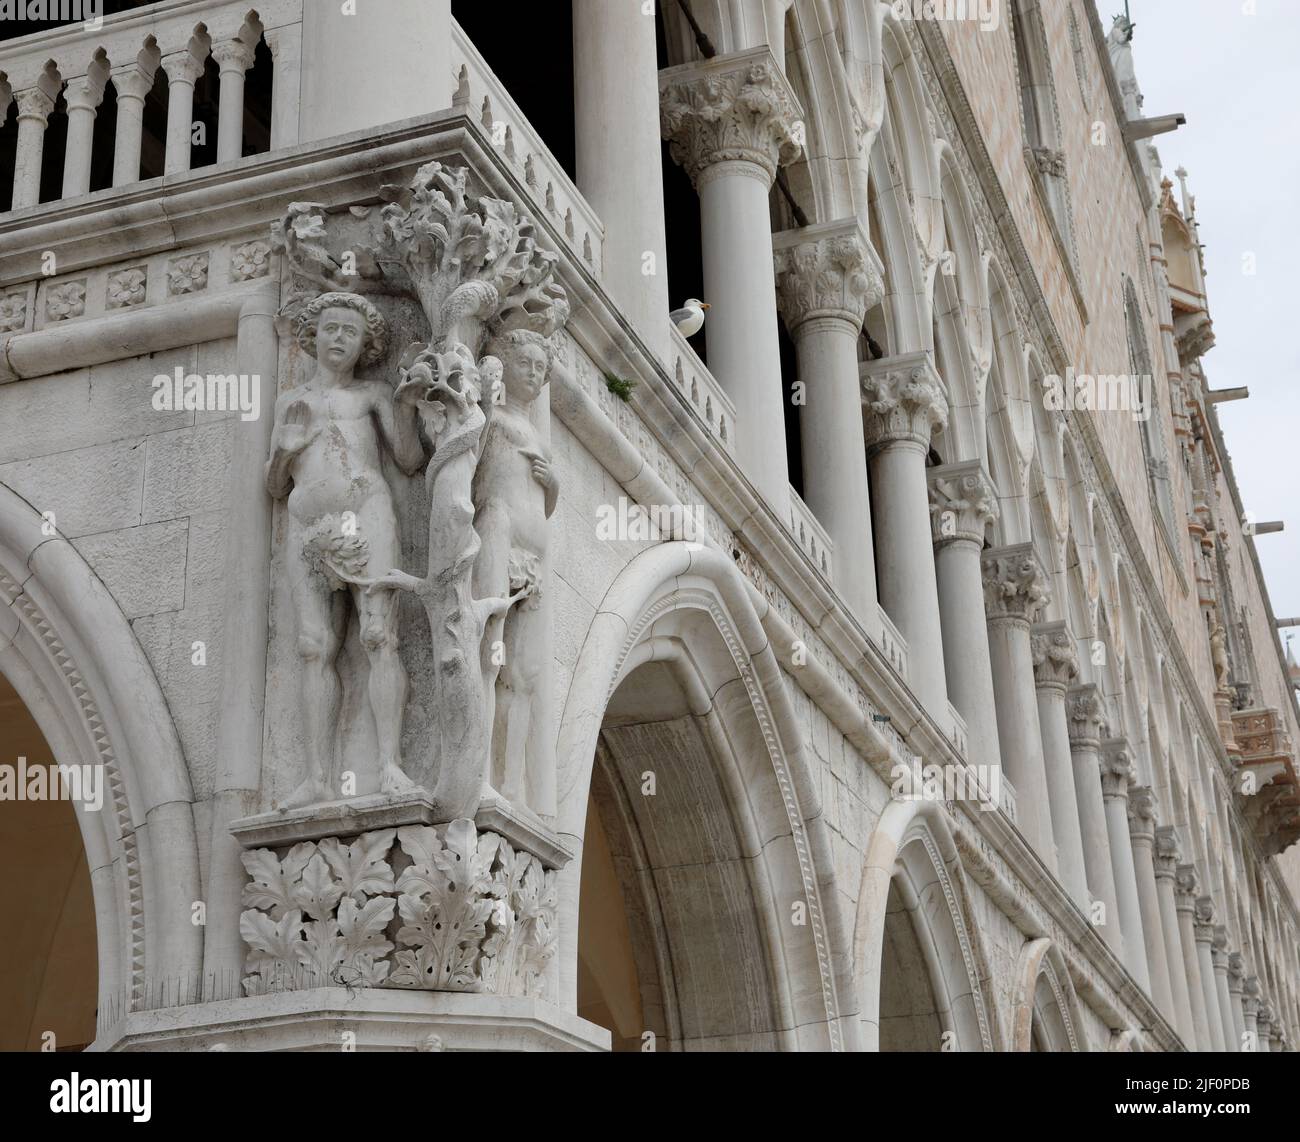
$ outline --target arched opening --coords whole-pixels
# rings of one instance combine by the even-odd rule
[[[0,801],[0,914],[5,917],[5,938],[0,943],[0,1050],[83,1050],[95,1037],[98,979],[96,927],[90,875],[75,811],[69,801],[50,798],[18,800],[18,789],[36,791],[23,780],[23,766],[47,768],[57,760],[28,709],[5,675],[0,674],[0,766],[15,784]]]
[[[934,1052],[943,1049],[945,1025],[930,980],[929,967],[910,914],[904,904],[896,882],[891,882],[887,902],[884,941],[882,952],[880,1008],[880,1051]]]

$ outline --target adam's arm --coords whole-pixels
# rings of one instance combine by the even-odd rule
[[[426,458],[419,436],[417,410],[413,402],[393,399],[388,391],[388,385],[381,383],[383,391],[377,392],[374,407],[382,437],[399,468],[408,476],[415,475],[424,465]]]

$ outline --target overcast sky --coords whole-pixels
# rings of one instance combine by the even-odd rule
[[[1130,0],[1135,68],[1148,117],[1182,111],[1187,125],[1156,140],[1166,175],[1185,166],[1206,255],[1207,288],[1217,344],[1203,360],[1212,389],[1249,386],[1251,399],[1217,406],[1244,505],[1259,521],[1284,520],[1286,532],[1256,539],[1276,618],[1300,616],[1300,511],[1294,510],[1300,483],[1300,220],[1296,213],[1300,166],[1300,0]],[[1124,0],[1096,0],[1106,31]],[[1254,253],[1258,269],[1253,277],[1243,273],[1243,258]]]

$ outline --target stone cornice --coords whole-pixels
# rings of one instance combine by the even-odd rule
[[[1051,602],[1045,574],[1031,542],[983,551],[981,558],[986,617],[988,621],[1011,620],[1032,623],[1040,611]]]
[[[1031,649],[1036,687],[1057,689],[1063,693],[1074,681],[1078,674],[1078,657],[1074,638],[1064,621],[1035,624],[1031,629]]]
[[[840,320],[860,331],[866,313],[883,298],[883,265],[860,221],[848,219],[780,232],[773,237],[774,258],[778,304],[795,336],[804,323],[821,318]]]
[[[670,143],[670,153],[696,185],[707,170],[724,162],[745,162],[762,169],[770,185],[779,166],[796,161],[802,149],[796,138],[802,112],[793,90],[767,46],[668,68],[659,74],[661,134]]]
[[[998,520],[1000,512],[996,491],[981,462],[977,460],[938,466],[927,469],[932,537],[936,546],[959,540],[975,543],[982,547],[988,525]]]
[[[901,442],[912,442],[928,450],[934,430],[946,427],[948,418],[945,391],[929,353],[922,352],[860,363],[859,372],[864,410],[864,428],[868,448],[879,448]]]

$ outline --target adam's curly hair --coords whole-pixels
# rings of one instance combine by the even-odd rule
[[[357,367],[364,368],[379,363],[387,356],[389,333],[387,321],[373,304],[360,295],[346,292],[331,292],[320,295],[304,306],[295,320],[295,335],[298,344],[312,356],[316,357],[317,324],[322,312],[330,308],[348,308],[361,315],[365,323],[365,345]]]

